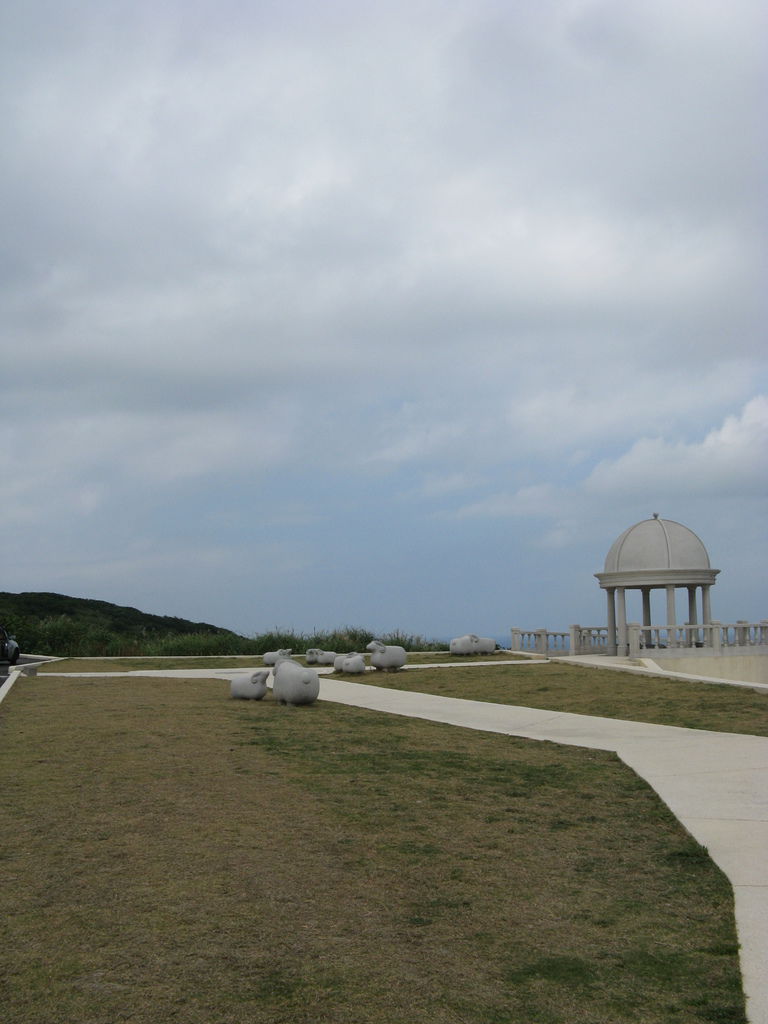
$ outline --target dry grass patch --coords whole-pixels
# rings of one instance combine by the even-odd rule
[[[38,667],[38,674],[81,673],[115,673],[145,670],[224,669],[246,669],[250,667],[261,667],[261,655],[245,655],[219,656],[169,656],[69,658],[50,662],[41,663]]]
[[[220,668],[246,669],[250,667],[263,668],[263,659],[260,654],[223,656],[166,656],[69,658],[41,664],[38,670],[41,674],[106,672],[111,673],[134,670]],[[408,652],[408,663],[417,665],[421,663],[435,664],[454,663],[458,660],[446,652]],[[461,664],[474,664],[504,657],[510,657],[509,652],[498,652],[494,655],[462,657]],[[291,656],[302,663],[305,659],[305,652],[296,652]]]
[[[768,736],[768,694],[747,688],[634,675],[624,672],[553,662],[533,662],[522,664],[477,665],[467,658],[457,665],[454,659],[428,652],[409,656],[409,664],[417,665],[419,661],[438,659],[452,660],[450,668],[421,668],[394,673],[367,672],[362,681],[368,684],[454,697],[693,728]],[[79,672],[115,672],[148,669],[242,669],[262,667],[260,656],[212,658],[169,658],[71,659],[40,666],[40,674]],[[359,682],[362,677],[338,675],[334,677]]]
[[[501,661],[516,658],[516,654],[507,650],[498,650],[487,654],[465,655],[454,655],[446,651],[428,651],[408,652],[408,664],[431,663],[440,664],[444,663],[461,664],[469,664],[487,662],[497,660]]]
[[[768,732],[768,694],[747,688],[634,675],[624,672],[551,662],[547,663],[423,669],[393,673],[368,673],[363,681],[373,685],[461,698],[691,728],[767,736]],[[339,676],[353,681],[360,677]]]
[[[299,709],[229,700],[227,684],[196,680],[67,680],[22,678],[0,709],[0,826],[4,840],[0,872],[3,1008],[13,1024],[105,1024],[178,1020],[188,1024],[414,1024],[598,1024],[744,1021],[730,891],[727,881],[645,784],[610,754],[515,739],[323,703]]]

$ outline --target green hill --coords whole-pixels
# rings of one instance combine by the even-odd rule
[[[15,619],[36,619],[41,620],[64,617],[80,623],[85,627],[101,629],[126,635],[145,636],[149,633],[168,634],[210,633],[220,635],[234,635],[231,631],[206,623],[190,621],[182,618],[149,614],[132,607],[122,606],[99,600],[78,598],[47,592],[24,592],[17,594],[0,592],[0,623],[7,624]]]
[[[441,650],[445,644],[398,631],[378,634],[363,628],[346,626],[337,630],[303,633],[277,628],[248,637],[208,623],[190,621],[183,618],[148,614],[134,608],[92,599],[76,598],[49,592],[0,593],[0,624],[17,637],[22,653],[70,657],[258,655],[270,650],[289,648],[298,653],[313,647],[337,651],[362,651],[375,636],[387,643],[402,645],[408,650]]]
[[[190,621],[182,618],[149,614],[134,608],[92,599],[77,598],[49,592],[23,592],[19,594],[0,592],[0,623],[16,636],[23,652],[64,656],[134,655],[143,653],[166,654],[207,654],[240,653],[243,645],[250,646],[249,642],[232,631],[207,623]]]

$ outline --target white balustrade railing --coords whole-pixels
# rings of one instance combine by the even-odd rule
[[[571,626],[568,631],[553,631],[542,628],[534,630],[525,630],[512,627],[510,650],[543,655],[579,653],[605,653],[607,648],[607,629],[603,627],[591,627]]]
[[[735,623],[644,625],[637,623],[627,623],[628,656],[637,657],[646,651],[662,652],[703,650],[711,653],[747,651],[757,653],[757,647],[768,654],[768,619],[755,624],[741,619]],[[607,654],[616,649],[617,638],[609,638],[607,627],[572,625],[567,632],[543,629],[527,630],[512,627],[510,650],[546,656],[561,654]]]
[[[511,639],[510,650],[525,653],[546,653],[546,630],[525,630],[514,628],[511,631]]]
[[[575,654],[604,654],[608,652],[609,640],[607,627],[584,627],[577,624],[570,627],[571,643],[571,651]]]
[[[510,650],[526,653],[546,655],[554,653],[567,654],[570,649],[570,637],[568,632],[553,632],[546,629],[526,630],[512,628]]]
[[[716,654],[726,651],[730,653],[749,652],[757,653],[758,647],[768,651],[768,620],[757,623],[750,623],[744,619],[731,624],[716,622],[705,624],[695,624],[659,626],[646,626],[636,623],[628,624],[629,656],[636,657],[642,652],[651,650],[658,653],[700,649]]]
[[[642,626],[637,623],[629,623],[628,628],[629,657],[636,657],[648,650],[653,652],[709,647],[714,649],[718,646],[719,632],[711,626],[690,625],[678,626]]]

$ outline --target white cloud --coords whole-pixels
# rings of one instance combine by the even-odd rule
[[[658,508],[667,517],[700,519],[725,533],[739,520],[738,530],[745,535],[753,533],[764,516],[764,506],[768,493],[768,398],[760,394],[746,403],[739,414],[731,415],[697,442],[671,441],[661,437],[638,438],[620,457],[602,460],[579,478],[524,486],[512,492],[495,492],[455,509],[449,516],[458,519],[529,521],[533,528],[531,543],[544,549],[578,549],[602,536],[607,551],[611,530],[617,532]],[[583,472],[590,468],[585,464],[577,464]]]
[[[561,492],[552,484],[543,484],[523,487],[513,494],[498,494],[464,506],[455,513],[458,518],[468,518],[485,517],[496,518],[519,517],[550,517],[557,514]]]
[[[584,483],[585,490],[591,494],[630,493],[643,494],[652,489],[656,492],[663,491],[671,497],[694,494],[714,498],[768,496],[768,397],[759,395],[749,401],[739,415],[727,416],[721,427],[711,430],[700,442],[669,441],[661,437],[639,439],[619,459],[600,461]]]

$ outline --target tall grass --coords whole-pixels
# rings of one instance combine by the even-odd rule
[[[278,628],[248,637],[233,633],[200,631],[187,633],[159,632],[148,630],[131,633],[121,633],[63,615],[49,618],[16,618],[5,621],[6,628],[18,638],[22,652],[64,657],[209,656],[242,655],[259,655],[271,650],[290,648],[297,654],[313,647],[340,652],[363,650],[372,639],[402,646],[410,651],[439,650],[446,645],[398,630],[381,635],[359,627],[343,627],[328,631],[298,632],[294,630]]]

